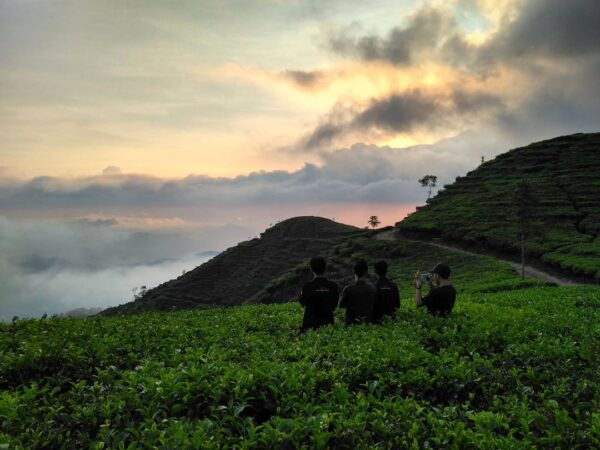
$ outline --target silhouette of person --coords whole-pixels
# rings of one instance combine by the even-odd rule
[[[384,317],[394,315],[400,306],[400,298],[397,285],[386,277],[388,269],[388,263],[382,260],[375,263],[374,266],[375,271],[378,276],[378,279],[375,285],[377,289],[377,301],[374,310],[374,323],[381,323]]]
[[[302,324],[301,331],[318,328],[322,326],[334,323],[334,317],[333,312],[337,306],[337,302],[339,290],[336,283],[328,280],[325,276],[327,265],[325,259],[321,257],[313,257],[310,262],[310,266],[314,276],[313,280],[304,284],[301,290],[298,300],[305,310]]]
[[[415,278],[416,295],[415,293],[415,302],[417,307],[425,306],[430,314],[445,316],[449,315],[454,306],[457,294],[449,279],[451,272],[450,267],[444,263],[438,263],[432,271],[432,276],[429,282],[430,290],[427,296],[422,297],[421,290],[422,281],[420,273],[418,271]]]
[[[355,263],[353,270],[355,281],[344,288],[340,297],[339,307],[346,309],[346,325],[370,322],[373,322],[373,315],[375,304],[377,300],[377,288],[367,279],[368,271],[368,264],[362,259]]]

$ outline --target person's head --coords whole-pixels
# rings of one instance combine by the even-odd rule
[[[353,272],[357,278],[361,278],[367,274],[368,270],[368,266],[365,260],[364,259],[360,259],[355,263],[353,268]]]
[[[318,257],[313,257],[310,262],[310,267],[312,271],[315,275],[324,275],[326,271],[327,267],[326,260],[322,257],[316,256]]]
[[[380,260],[374,264],[374,269],[376,273],[379,277],[385,277],[387,273],[388,269],[388,264],[385,260]]]
[[[432,271],[433,277],[434,282],[439,285],[440,283],[449,279],[451,273],[451,269],[447,264],[443,263],[438,263]]]

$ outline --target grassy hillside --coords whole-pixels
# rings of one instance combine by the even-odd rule
[[[146,310],[167,310],[215,305],[237,305],[253,297],[271,280],[283,274],[307,258],[328,250],[349,237],[363,232],[354,227],[318,217],[295,217],[279,223],[268,229],[258,238],[243,242],[219,254],[207,262],[175,279],[166,282],[150,290],[140,299],[117,307],[104,310],[104,315],[138,312]]]
[[[516,271],[509,265],[493,257],[479,256],[471,256],[419,242],[402,240],[389,241],[373,239],[376,233],[368,232],[347,239],[330,250],[326,255],[328,262],[328,277],[342,285],[349,283],[353,279],[352,266],[357,259],[364,258],[370,266],[379,259],[385,259],[390,263],[389,276],[399,283],[401,291],[412,292],[412,281],[417,270],[424,271],[432,270],[436,263],[444,261],[450,265],[453,271],[453,281],[456,287],[463,292],[492,292],[544,285],[542,281],[531,279],[521,280]],[[289,271],[270,281],[266,287],[245,303],[282,303],[296,298],[300,286],[312,277],[307,259]],[[369,273],[374,281],[374,274]]]
[[[538,233],[527,245],[527,253],[546,264],[583,276],[600,280],[600,133],[566,136],[537,143],[502,154],[444,188],[431,202],[395,225],[403,232],[417,232],[466,242],[480,246],[517,251],[518,246],[517,229],[511,202],[513,192],[518,181],[525,179],[533,186],[533,195],[537,204],[535,211]]]
[[[380,242],[358,237],[337,248],[338,257],[350,260],[367,249],[393,253],[392,274],[401,282],[403,301],[397,316],[382,326],[362,325],[348,329],[341,324],[339,311],[336,325],[303,334],[297,332],[303,312],[297,303],[220,308],[81,319],[62,318],[23,320],[0,326],[0,443],[27,448],[218,448],[222,447],[257,448],[335,447],[340,448],[392,447],[437,448],[591,448],[600,446],[600,349],[600,288],[520,287],[513,271],[494,259],[445,253],[430,253],[427,244]],[[459,296],[453,316],[446,319],[431,316],[413,306],[407,273],[418,267],[428,267],[442,257],[454,265]]]

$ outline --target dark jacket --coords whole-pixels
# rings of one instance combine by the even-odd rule
[[[344,288],[340,297],[339,307],[346,309],[346,325],[359,323],[372,322],[374,309],[377,298],[377,289],[372,283],[365,279],[360,279]]]
[[[380,277],[375,284],[377,291],[377,300],[374,312],[374,322],[381,322],[384,316],[390,316],[394,314],[400,306],[400,298],[397,285],[392,281],[384,277]]]
[[[446,285],[444,286],[432,288],[427,296],[423,297],[421,306],[425,306],[427,308],[428,312],[435,315],[446,316],[450,314],[455,304],[457,293],[455,289],[452,285]]]
[[[298,300],[305,309],[302,326],[302,330],[312,329],[334,323],[334,317],[333,313],[336,308],[339,290],[337,284],[328,280],[324,277],[315,277],[312,281],[305,283],[302,289]]]

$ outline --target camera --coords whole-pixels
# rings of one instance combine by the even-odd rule
[[[419,276],[421,282],[424,283],[430,283],[432,280],[432,275],[429,273],[421,273]]]

